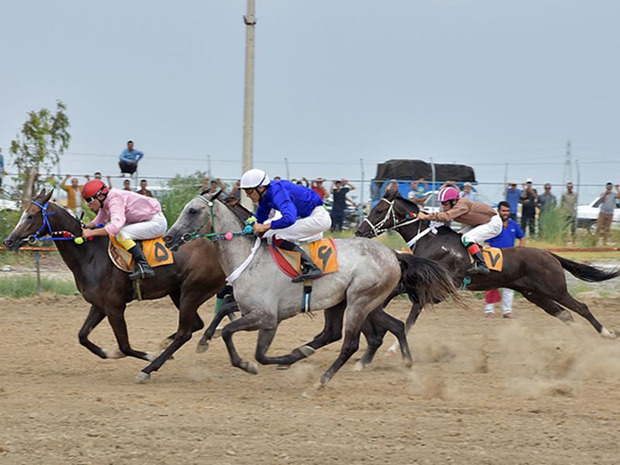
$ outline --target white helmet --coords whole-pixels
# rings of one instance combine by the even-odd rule
[[[259,169],[252,169],[243,174],[240,181],[240,187],[243,189],[253,189],[261,186],[265,186],[269,185],[270,181],[268,176],[263,170]]]

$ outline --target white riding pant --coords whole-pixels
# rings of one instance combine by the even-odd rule
[[[132,224],[125,225],[115,237],[119,240],[127,239],[138,240],[143,240],[156,238],[161,236],[167,231],[167,221],[163,213],[160,212],[154,215],[151,220]]]
[[[463,236],[463,243],[469,242],[472,243],[481,243],[497,236],[502,232],[503,223],[499,214],[497,214],[491,218],[489,222],[475,227],[470,226],[462,230],[461,232]]]
[[[295,223],[285,228],[268,230],[263,237],[267,238],[275,236],[277,238],[298,242],[302,241],[307,242],[313,242],[319,240],[323,237],[323,233],[331,228],[331,216],[322,205],[315,208],[309,216],[305,218],[298,218]]]
[[[514,296],[514,290],[506,288],[502,288],[501,292],[502,296],[502,314],[508,314],[512,312],[512,308]],[[485,305],[485,313],[494,313],[494,303],[490,303]]]

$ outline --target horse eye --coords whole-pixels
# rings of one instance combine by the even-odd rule
[[[34,215],[33,214],[29,214],[27,217],[28,220],[32,220],[34,219]]]
[[[190,214],[196,214],[197,212],[198,211],[194,208],[190,208],[188,212]]]

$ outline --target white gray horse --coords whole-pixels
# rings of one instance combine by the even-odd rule
[[[370,313],[379,308],[390,293],[402,280],[409,294],[424,303],[432,303],[456,292],[448,273],[441,267],[430,261],[417,259],[408,255],[401,257],[383,244],[364,238],[336,240],[338,271],[314,281],[310,311],[324,309],[332,315],[339,314],[342,322],[342,311],[345,307],[345,335],[339,356],[322,376],[318,387],[324,386],[347,360],[358,350],[361,325]],[[301,312],[303,283],[293,283],[275,264],[266,243],[255,237],[236,236],[230,240],[215,241],[219,261],[233,288],[242,317],[226,325],[221,332],[233,365],[255,375],[259,371],[255,362],[242,360],[234,346],[231,336],[238,331],[259,331],[255,357],[260,364],[288,364],[314,353],[315,349],[336,339],[322,334],[309,343],[296,349],[287,356],[269,357],[266,353],[275,335],[279,322]],[[213,231],[225,233],[242,231],[245,225],[228,207],[217,199],[217,194],[203,193],[188,203],[175,223],[164,237],[168,247],[174,249],[191,239],[193,234],[205,226]]]

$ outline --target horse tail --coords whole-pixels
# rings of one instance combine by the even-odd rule
[[[599,268],[584,264],[572,261],[551,253],[554,258],[558,260],[564,269],[579,279],[589,282],[596,282],[608,280],[620,276],[620,268],[616,268],[612,271],[605,271]]]
[[[404,254],[396,253],[401,269],[401,280],[398,286],[403,287],[412,302],[418,303],[423,306],[430,305],[441,302],[451,295],[455,301],[460,302],[458,290],[454,284],[453,279],[445,268],[435,261],[428,259],[414,256],[410,254]]]

